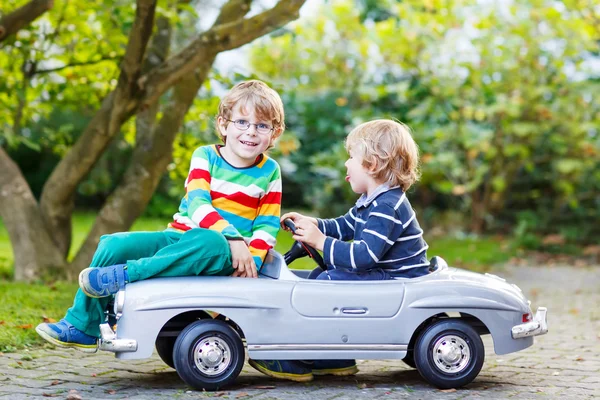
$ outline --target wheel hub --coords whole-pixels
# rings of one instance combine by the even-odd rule
[[[231,363],[231,351],[228,344],[220,338],[212,336],[203,339],[196,344],[193,351],[195,364],[199,371],[208,376],[214,376],[224,372]]]
[[[466,341],[461,337],[454,335],[444,335],[433,345],[432,354],[435,365],[440,371],[447,373],[458,373],[465,369],[469,363],[471,357],[469,347]]]

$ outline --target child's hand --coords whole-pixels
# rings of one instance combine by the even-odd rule
[[[296,223],[296,234],[292,236],[296,240],[307,244],[317,249],[322,251],[323,249],[326,237],[311,220],[311,218],[300,218]]]
[[[240,277],[257,278],[256,266],[253,258],[246,244],[243,240],[228,240],[232,256],[232,265],[234,269],[232,276],[235,277]]]
[[[318,223],[316,219],[317,218],[308,217],[296,212],[289,212],[281,216],[280,221],[281,228],[285,230],[290,230],[284,224],[284,220],[289,218],[293,221],[296,226],[298,222],[298,221],[302,219],[304,219],[308,220],[313,224],[318,227]]]

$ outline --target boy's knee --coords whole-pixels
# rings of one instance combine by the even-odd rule
[[[325,271],[318,275],[316,279],[319,280],[332,280],[332,278],[330,274],[333,272],[335,272],[335,270],[331,270],[333,271]]]
[[[106,234],[108,235],[103,235],[100,237],[96,252],[103,252],[108,248],[110,248],[114,240],[115,240],[112,234]]]
[[[94,256],[95,259],[100,259],[102,264],[123,263],[127,261],[126,250],[127,245],[123,242],[127,236],[127,233],[113,233],[115,234],[103,235],[101,237]]]
[[[97,249],[97,251],[105,251],[105,250],[113,248],[118,242],[122,240],[121,234],[117,233],[113,234],[101,235]]]
[[[204,235],[206,235],[207,241],[213,243],[217,243],[223,245],[223,244],[227,245],[227,239],[219,232],[218,232],[211,230],[205,230]]]

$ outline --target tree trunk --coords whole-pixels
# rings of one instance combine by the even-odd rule
[[[132,158],[132,162],[125,174],[123,181],[103,206],[95,222],[84,243],[69,268],[71,276],[88,265],[96,249],[99,239],[102,234],[128,230],[136,219],[141,215],[151,198],[167,166],[172,161],[172,145],[187,112],[212,65],[212,61],[196,76],[192,76],[182,81],[175,89],[173,102],[166,109],[163,117],[154,130],[155,134],[137,145]]]
[[[151,157],[163,158],[165,154],[170,154],[171,145],[166,146],[154,146],[153,141],[157,114],[159,106],[155,103],[146,109],[139,111],[136,117],[136,145],[130,165],[124,175],[123,180],[101,209],[90,232],[73,261],[68,267],[68,276],[74,276],[89,264],[102,234],[128,230],[147,205],[159,182],[163,170],[153,171],[157,163]],[[166,59],[169,51],[171,35],[171,28],[167,18],[161,17],[156,22],[157,30],[153,38],[142,71],[147,72],[161,63]],[[151,161],[145,163],[146,158]]]
[[[470,232],[477,234],[481,234],[485,226],[485,216],[486,212],[485,207],[482,200],[481,189],[477,188],[472,192],[471,199],[472,202],[471,207],[471,217],[470,224],[469,228]]]
[[[40,16],[53,7],[54,1],[52,0],[33,0],[14,11],[4,16],[0,21],[0,43],[5,40],[10,36],[14,34],[24,27],[28,25]]]
[[[136,18],[130,33],[127,49],[122,64],[120,77],[116,89],[105,98],[100,109],[89,124],[83,134],[56,167],[44,186],[40,201],[41,208],[44,220],[49,229],[54,232],[53,238],[57,246],[65,257],[68,253],[71,242],[71,218],[74,206],[74,196],[78,184],[91,170],[109,144],[110,140],[119,132],[122,124],[134,114],[135,107],[131,100],[135,95],[139,95],[137,84],[146,47],[151,34],[154,21],[154,11],[156,4],[156,0],[137,1]]]
[[[19,264],[19,268],[15,268],[15,279],[21,281],[29,281],[37,279],[47,274],[59,271],[64,271],[65,260],[52,242],[51,236],[44,225],[38,205],[27,183],[16,164],[11,160],[5,150],[0,147],[0,215],[8,231],[13,249],[15,266]]]

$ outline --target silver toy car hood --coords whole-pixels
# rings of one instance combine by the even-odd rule
[[[406,280],[407,293],[406,300],[410,307],[421,308],[433,308],[440,307],[457,308],[466,307],[480,309],[491,309],[520,312],[525,313],[530,312],[529,303],[518,286],[508,283],[502,278],[492,274],[480,274],[456,268],[446,267],[425,276]]]

